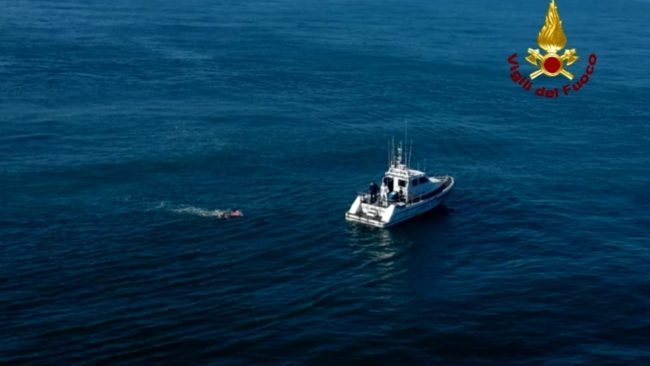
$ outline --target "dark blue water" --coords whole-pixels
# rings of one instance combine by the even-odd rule
[[[582,58],[570,70],[580,77],[591,51],[599,55],[595,74],[580,92],[554,100],[541,99],[511,83],[507,57],[517,51],[521,62],[543,22],[548,2],[311,0],[243,1],[19,1],[1,2],[0,6],[0,364],[229,364],[634,365],[650,365],[650,37],[650,3],[646,1],[558,1],[569,43]],[[458,186],[444,209],[390,230],[376,230],[345,223],[343,215],[357,192],[385,170],[387,140],[402,134],[407,120],[415,159],[431,173],[454,175]],[[244,219],[216,220],[211,214],[229,208],[244,210]],[[538,84],[561,85],[566,82],[541,78]]]

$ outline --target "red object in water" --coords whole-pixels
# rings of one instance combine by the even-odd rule
[[[236,210],[232,212],[231,212],[230,216],[233,217],[243,217],[243,212],[240,211],[240,210]]]

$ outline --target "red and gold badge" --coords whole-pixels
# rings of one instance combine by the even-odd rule
[[[540,68],[529,75],[532,80],[543,74],[550,77],[554,77],[560,74],[571,80],[574,78],[573,74],[564,68],[570,66],[578,60],[576,49],[566,49],[560,57],[559,53],[566,45],[567,39],[562,27],[562,22],[559,15],[555,0],[551,0],[544,25],[540,31],[537,40],[539,47],[546,51],[546,54],[540,53],[539,49],[528,49],[529,56],[525,57],[528,62]]]

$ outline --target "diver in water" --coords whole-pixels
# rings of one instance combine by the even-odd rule
[[[233,217],[243,217],[243,213],[239,210],[223,210],[225,211],[220,211],[216,213],[215,217],[225,219]]]

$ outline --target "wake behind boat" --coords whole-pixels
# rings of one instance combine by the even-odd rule
[[[397,148],[397,154],[390,157],[389,168],[384,175],[380,188],[373,182],[367,192],[359,193],[357,197],[346,214],[346,220],[377,227],[384,228],[400,223],[432,210],[441,204],[448,196],[454,185],[454,179],[450,176],[427,177],[424,172],[408,168],[408,161],[403,156],[403,147],[401,143]]]
[[[228,209],[224,210],[218,209],[213,210],[207,209],[191,206],[184,206],[180,207],[171,209],[172,212],[197,216],[204,217],[211,217],[219,219],[226,219],[240,217],[245,216],[241,210],[234,210]]]

